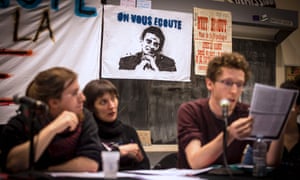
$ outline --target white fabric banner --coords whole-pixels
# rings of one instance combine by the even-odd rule
[[[23,95],[28,84],[40,71],[56,66],[61,66],[69,68],[78,73],[81,89],[89,81],[99,77],[100,61],[102,6],[100,0],[91,0],[57,1],[57,5],[52,1],[20,1],[13,0],[9,1],[1,1],[0,4],[0,68],[1,77],[0,82],[0,96],[1,100],[0,113],[0,124],[5,124],[18,106],[10,103],[3,102],[17,94]]]
[[[105,78],[128,79],[147,79],[154,80],[177,81],[190,81],[191,58],[192,36],[192,14],[158,10],[117,6],[109,5],[104,5],[104,22],[102,51],[101,76]],[[141,38],[142,33],[151,27],[149,30],[154,32],[161,31],[164,37],[164,41],[156,34],[154,38],[159,37],[158,43],[153,40],[153,36],[149,34],[149,39],[145,38]],[[154,52],[155,47],[162,48],[159,53],[150,57],[145,55],[145,50]]]

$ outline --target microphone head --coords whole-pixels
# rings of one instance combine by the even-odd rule
[[[224,98],[224,100],[223,98],[220,102],[220,106],[223,107],[228,107],[230,104],[229,100]]]
[[[14,103],[16,104],[20,104],[20,100],[21,96],[17,94],[12,97],[14,98],[12,98]]]
[[[39,100],[36,100],[32,98],[25,96],[21,96],[17,94],[13,96],[13,102],[16,104],[22,104],[28,106],[32,108],[34,108],[45,111],[46,112],[47,112],[49,108],[48,109],[48,105],[43,102]]]

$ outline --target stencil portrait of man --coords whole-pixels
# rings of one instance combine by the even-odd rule
[[[167,71],[172,72],[176,71],[176,65],[175,60],[162,54],[161,52],[165,42],[165,37],[163,33],[160,28],[152,26],[150,26],[143,30],[143,31],[140,38],[141,47],[141,51],[133,55],[129,55],[124,57],[121,57],[119,63],[119,69],[125,70],[154,71]]]

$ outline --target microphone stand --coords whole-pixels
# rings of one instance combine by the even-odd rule
[[[29,125],[29,144],[30,142],[29,149],[29,169],[30,171],[34,170],[34,158],[35,154],[34,139],[34,130],[33,125],[34,127],[34,122],[35,122],[37,118],[36,117],[36,110],[31,108],[30,108],[29,112],[29,117],[27,122]]]
[[[29,115],[28,113],[28,118],[26,118],[26,123],[28,124],[29,128],[29,166],[28,171],[24,171],[19,173],[11,174],[8,177],[8,179],[17,180],[50,180],[51,178],[51,176],[44,174],[46,173],[39,172],[35,170],[35,156],[34,137],[34,132],[35,134],[34,127],[34,122],[38,121],[37,120],[37,112],[36,114],[37,109],[34,107],[29,106],[24,106],[27,110],[28,108]]]
[[[215,169],[211,170],[209,173],[217,175],[228,175],[232,177],[234,173],[235,174],[237,175],[239,174],[243,174],[243,171],[239,170],[234,170],[229,167],[227,159],[227,144],[228,134],[227,130],[228,124],[228,104],[224,105],[221,104],[222,108],[222,114],[224,123],[223,132],[223,167],[222,167]]]

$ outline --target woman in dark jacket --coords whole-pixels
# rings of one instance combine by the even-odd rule
[[[88,83],[84,88],[83,92],[86,97],[85,105],[93,114],[96,120],[99,129],[98,133],[101,140],[102,145],[106,148],[107,151],[113,151],[118,150],[120,153],[120,164],[119,169],[122,170],[150,169],[150,163],[148,158],[145,152],[135,129],[132,127],[121,122],[118,118],[118,104],[119,106],[118,92],[116,88],[109,80],[93,80]]]

